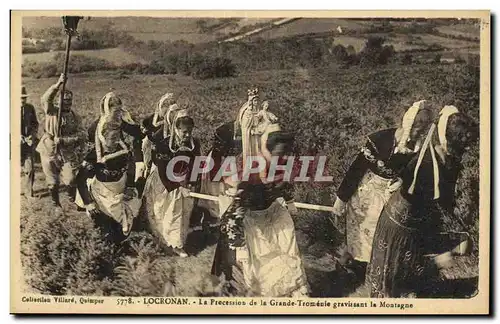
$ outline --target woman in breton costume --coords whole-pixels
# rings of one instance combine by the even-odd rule
[[[438,121],[432,125],[428,132],[419,154],[412,159],[402,172],[402,185],[391,197],[382,211],[375,233],[369,271],[367,277],[371,297],[386,298],[406,297],[418,294],[418,290],[430,278],[428,270],[432,269],[423,259],[428,246],[433,243],[433,234],[441,214],[440,205],[444,197],[452,197],[462,156],[466,148],[478,135],[470,120],[453,106],[445,106],[440,113]],[[445,261],[449,260],[450,252],[437,256],[434,261],[438,267]]]
[[[178,255],[182,257],[187,257],[184,247],[189,229],[191,214],[194,207],[194,198],[190,197],[190,191],[197,186],[199,179],[191,179],[191,172],[195,158],[201,154],[199,141],[191,136],[194,125],[193,119],[188,115],[186,110],[171,106],[165,117],[164,127],[156,132],[152,137],[153,149],[152,154],[153,168],[147,180],[143,197],[147,213],[152,230]],[[174,163],[170,161],[181,158],[185,159]]]
[[[212,268],[212,274],[216,276],[224,275],[227,281],[236,280],[241,287],[232,287],[235,294],[251,294],[268,297],[304,296],[308,295],[308,284],[296,239],[293,219],[291,215],[297,212],[293,200],[293,187],[291,183],[283,181],[283,174],[278,174],[272,179],[267,179],[266,173],[261,173],[259,178],[233,184],[237,190],[227,190],[228,196],[219,198],[219,207],[222,214],[221,221],[221,231]],[[248,146],[261,147],[260,155],[265,159],[268,167],[272,156],[282,157],[290,151],[291,138],[282,132],[278,124],[269,124],[260,138],[260,143],[247,143]],[[246,132],[243,128],[242,142],[245,148],[245,141],[250,141],[256,137],[245,137]],[[232,148],[232,136],[221,147]]]
[[[175,102],[173,93],[168,92],[163,95],[157,103],[154,113],[149,115],[142,120],[141,125],[141,129],[145,137],[142,144],[142,149],[144,157],[145,168],[143,176],[147,178],[150,170],[151,172],[152,162],[151,156],[152,152],[152,139],[154,134],[161,129],[162,129],[165,122],[164,118],[168,110],[172,110],[179,109]]]
[[[140,128],[133,120],[129,113],[123,107],[121,99],[111,92],[103,97],[100,103],[100,118],[93,123],[89,129],[89,140],[92,144],[92,148],[86,157],[78,174],[78,195],[77,204],[81,207],[85,207],[90,215],[94,218],[95,222],[107,232],[112,233],[112,238],[120,240],[130,233],[134,220],[138,214],[141,203],[135,188],[135,171],[141,169],[142,161],[141,143],[142,139]],[[133,145],[127,145],[128,141],[124,138],[131,139]],[[135,162],[136,170],[133,167]]]
[[[361,262],[369,262],[370,258],[374,232],[381,210],[395,189],[400,185],[399,174],[402,169],[417,153],[421,145],[421,138],[432,122],[432,112],[427,106],[427,101],[420,101],[414,103],[405,113],[400,127],[382,130],[369,135],[365,144],[347,172],[337,192],[337,198],[334,205],[334,215],[345,215],[346,221],[347,250],[353,258]]]

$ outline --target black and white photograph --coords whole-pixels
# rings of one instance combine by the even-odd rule
[[[12,100],[11,113],[11,252],[11,313],[49,312],[195,314],[218,312],[229,313],[305,314],[440,313],[431,303],[443,303],[443,313],[488,313],[489,287],[490,163],[489,12],[380,12],[372,17],[349,11],[285,12],[273,11],[196,13],[120,12],[11,11]]]

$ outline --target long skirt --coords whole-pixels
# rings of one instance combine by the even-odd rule
[[[348,249],[355,259],[365,262],[369,262],[372,248],[373,237],[381,211],[391,195],[388,190],[389,185],[391,180],[383,178],[370,171],[368,171],[362,179],[357,190],[351,198],[346,207],[346,221],[347,243]]]
[[[145,208],[152,230],[169,246],[176,248],[183,248],[189,231],[190,220],[194,205],[194,199],[190,197],[184,197],[179,188],[168,192],[163,185],[159,177],[158,170],[154,166],[152,171],[146,182],[144,197]]]
[[[247,210],[244,214],[242,223],[245,244],[232,249],[229,245],[227,235],[221,232],[221,237],[217,247],[212,270],[213,274],[218,276],[225,272],[226,277],[234,277],[231,269],[234,265],[242,273],[246,287],[256,295],[269,297],[304,296],[308,294],[308,284],[296,239],[294,223],[282,199],[277,199],[266,210],[253,211]]]
[[[402,197],[399,189],[389,200],[380,217],[374,237],[372,253],[367,278],[367,282],[370,288],[370,296],[377,298],[395,298],[412,296],[422,284],[426,277],[426,272],[430,269],[426,264],[424,256],[425,250],[423,239],[422,225],[418,218],[413,217],[410,203]]]
[[[127,174],[124,174],[117,182],[102,182],[96,179],[95,177],[87,180],[87,185],[91,196],[101,213],[109,217],[122,226],[122,228],[131,228],[134,220],[138,215],[141,205],[141,200],[138,198],[133,198],[129,200],[124,200],[124,193],[126,185]],[[84,207],[83,201],[78,193],[75,201],[80,207]]]
[[[154,211],[154,205],[157,200],[162,193],[165,188],[160,178],[156,165],[152,164],[151,169],[145,183],[143,191],[143,205],[144,211],[148,216],[153,215]]]

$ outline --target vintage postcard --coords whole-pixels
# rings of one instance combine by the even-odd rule
[[[11,313],[151,314],[490,314],[490,11],[11,11]]]

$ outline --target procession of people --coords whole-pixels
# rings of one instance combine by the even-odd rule
[[[27,103],[27,89],[22,87],[22,111],[21,162],[23,166],[24,196],[33,199],[34,159],[35,146],[40,156],[42,168],[53,206],[62,211],[59,195],[61,181],[66,185],[69,199],[81,211],[85,211],[110,241],[119,244],[129,236],[138,218],[144,215],[152,232],[179,257],[188,257],[185,247],[198,207],[203,207],[211,218],[218,220],[219,234],[211,270],[212,274],[234,281],[237,272],[243,276],[243,284],[254,294],[267,297],[308,296],[310,291],[303,260],[297,241],[294,220],[299,214],[292,181],[287,181],[284,168],[275,171],[276,161],[282,162],[292,155],[293,135],[282,129],[279,117],[271,112],[267,100],[260,105],[259,88],[248,89],[246,102],[234,113],[235,117],[214,130],[210,151],[202,153],[200,140],[193,135],[195,122],[188,109],[177,104],[174,92],[166,92],[158,101],[154,111],[139,122],[135,121],[119,96],[113,92],[105,93],[99,103],[100,115],[85,132],[81,119],[72,107],[73,93],[66,88],[62,94],[62,108],[54,102],[66,77],[62,74],[58,81],[40,98],[45,118],[42,138],[37,140],[38,122],[34,107]],[[463,153],[478,137],[478,126],[455,106],[440,107],[421,99],[407,109],[398,127],[375,131],[367,137],[337,190],[331,216],[345,220],[345,252],[352,261],[366,263],[366,281],[372,297],[408,297],[416,294],[430,268],[447,266],[452,252],[439,253],[430,262],[425,256],[438,234],[443,213],[449,213]]]

